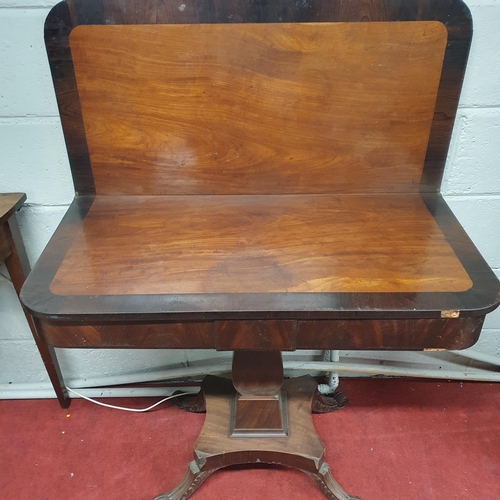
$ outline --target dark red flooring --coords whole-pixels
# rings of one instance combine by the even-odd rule
[[[336,478],[347,491],[366,500],[442,500],[465,499],[500,500],[500,386],[495,384],[389,379],[341,380],[341,388],[351,400],[346,409],[332,414],[313,416],[316,428],[327,449],[326,457]],[[136,414],[103,408],[81,400],[74,400],[69,411],[61,410],[53,399],[25,401],[0,401],[0,498],[7,500],[150,500],[158,493],[170,490],[181,480],[192,457],[192,447],[205,416],[186,413],[166,405],[147,414]],[[193,500],[250,500],[261,499],[320,500],[324,498],[306,475],[292,469],[259,469],[221,470],[205,482],[193,496]],[[139,407],[147,405],[151,399],[120,399],[112,403]]]

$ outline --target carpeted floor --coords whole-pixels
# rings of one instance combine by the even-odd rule
[[[341,380],[341,388],[350,400],[348,407],[338,412],[313,417],[317,432],[327,448],[326,456],[335,477],[348,492],[368,500],[442,500],[465,499],[500,500],[500,386],[492,384],[398,379]],[[103,408],[82,400],[74,400],[69,411],[61,410],[55,400],[7,401],[0,401],[0,498],[4,500],[150,500],[157,494],[171,489],[181,480],[192,457],[192,446],[203,424],[204,415],[186,413],[165,404],[150,413],[138,414]],[[302,472],[277,468],[244,468],[219,471],[205,482],[193,496],[193,500],[250,500],[261,499],[320,500],[324,498],[311,480]],[[123,399],[105,401],[134,407],[147,406],[151,399]]]

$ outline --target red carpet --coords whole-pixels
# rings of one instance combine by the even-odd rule
[[[365,500],[442,500],[467,499],[500,500],[500,386],[492,384],[389,379],[341,380],[341,388],[351,400],[347,408],[331,414],[313,416],[317,431],[327,448],[327,458],[338,481],[351,494],[360,496]],[[147,414],[136,414],[103,408],[81,400],[74,400],[69,411],[60,410],[55,400],[34,400],[30,401],[0,401],[0,498],[8,500],[150,500],[158,493],[171,490],[181,479],[192,456],[192,447],[205,416],[185,413],[166,404]],[[305,474],[287,469],[242,469],[221,470],[207,480],[193,496],[193,500],[249,500],[262,499],[321,500],[325,498]],[[105,401],[133,407],[147,406],[151,399],[123,399]]]

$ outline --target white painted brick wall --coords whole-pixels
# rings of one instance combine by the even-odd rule
[[[0,191],[25,191],[28,195],[28,202],[18,216],[30,260],[34,263],[58,224],[73,196],[72,183],[43,41],[43,21],[55,0],[0,0]],[[473,0],[469,3],[474,19],[475,33],[457,121],[445,173],[443,192],[450,205],[484,256],[500,277],[500,29],[500,0]],[[6,269],[0,266],[0,387],[47,383],[44,369],[10,282],[1,275],[6,275]],[[181,364],[187,356],[183,351],[115,351],[70,350],[58,352],[64,373],[70,378],[84,378],[152,370],[167,364]],[[500,354],[500,311],[488,316],[477,349]],[[189,352],[190,360],[208,356],[207,352]]]
[[[59,118],[0,118],[0,184],[2,190],[27,192],[27,204],[38,206],[69,205],[74,195],[73,187]]]
[[[457,120],[457,126],[454,136],[455,142],[449,156],[442,189],[447,195],[480,194],[500,194],[499,162],[500,158],[500,107],[496,108],[460,108]],[[500,90],[500,79],[498,85]]]
[[[0,15],[0,65],[2,72],[0,79],[0,116],[57,116],[57,108],[54,93],[52,88],[48,63],[43,41],[43,24],[49,9],[45,8],[25,9],[2,8]]]
[[[468,3],[473,17],[474,31],[474,39],[471,50],[467,72],[461,97],[461,107],[487,107],[500,106],[500,95],[498,91],[500,83],[500,32],[497,27],[498,13],[500,6],[499,0],[476,0]]]

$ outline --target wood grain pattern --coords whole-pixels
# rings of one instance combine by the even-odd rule
[[[402,350],[443,349],[464,349],[470,347],[478,340],[484,318],[466,318],[462,319],[433,320],[427,319],[371,320],[342,320],[298,321],[296,343],[297,349],[310,349],[367,350],[374,349],[381,350],[385,349]]]
[[[374,0],[368,3],[364,0],[310,0],[306,3],[289,0],[235,2],[230,0],[187,1],[183,11],[171,0],[137,2],[118,0],[69,0],[53,7],[46,24],[46,41],[76,187],[79,195],[94,193],[93,177],[88,158],[80,106],[69,48],[69,36],[75,26],[89,24],[104,25],[146,23],[159,24],[182,23],[281,23],[395,21],[439,21],[445,26],[448,36],[431,133],[419,188],[421,192],[436,192],[439,188],[469,49],[472,30],[470,11],[462,1],[445,2],[432,0]],[[173,321],[221,319],[255,320],[293,318],[327,319],[340,318],[439,318],[443,309],[460,310],[461,317],[470,315],[477,316],[496,308],[500,299],[500,293],[498,281],[439,195],[432,194],[424,198],[425,203],[473,283],[473,287],[463,292],[312,293],[308,292],[280,293],[197,294],[101,295],[98,301],[93,295],[61,296],[51,294],[49,287],[66,252],[71,245],[92,200],[80,197],[76,199],[63,223],[41,258],[23,293],[25,302],[32,313],[42,318],[59,319],[114,321],[144,320]]]
[[[431,127],[447,36],[446,28],[439,22],[391,23],[338,23],[221,25],[80,26],[71,31],[70,42],[97,195],[350,193],[355,192],[417,192]]]
[[[229,436],[233,438],[284,437],[288,435],[288,411],[286,395],[281,389],[283,382],[283,368],[282,355],[279,350],[237,351],[233,353],[232,376],[233,385],[237,392],[232,399],[231,404]]]
[[[97,197],[73,243],[69,249],[50,287],[55,295],[92,295],[252,293],[301,292],[455,292],[467,290],[472,282],[418,195],[414,196],[359,196],[296,195],[288,196],[113,197]]]
[[[484,317],[477,318],[435,319],[321,320],[296,321],[286,320],[279,321],[268,320],[268,326],[279,333],[269,335],[264,344],[257,330],[244,330],[243,326],[251,322],[231,321],[169,323],[114,323],[90,325],[84,322],[51,321],[37,320],[38,335],[48,344],[56,347],[153,348],[166,348],[171,349],[190,348],[228,350],[271,349],[290,350],[289,344],[284,344],[281,332],[292,330],[289,340],[294,349],[338,349],[342,350],[359,349],[367,350],[376,349],[420,350],[433,348],[464,349],[474,344],[479,337]],[[219,341],[222,333],[225,342]],[[228,332],[235,332],[233,337]]]
[[[185,1],[183,10],[174,0],[146,0],[139,2],[116,0],[69,0],[55,6],[50,13],[46,24],[45,35],[51,69],[54,80],[76,191],[81,195],[92,195],[95,191],[71,57],[69,51],[69,36],[71,29],[79,25],[147,24],[246,23],[290,23],[331,22],[438,21],[444,25],[448,33],[448,39],[429,142],[419,189],[423,192],[437,192],[441,182],[469,51],[472,33],[472,22],[469,8],[460,0],[445,2],[437,0],[373,0],[368,3],[364,0],[309,0],[303,3],[292,0],[274,0],[268,3],[257,0],[239,1],[229,0]]]
[[[39,320],[38,325],[39,333],[47,344],[59,347],[74,347],[135,348],[192,349],[213,349],[216,344],[214,337],[215,326],[214,322],[154,323],[97,324],[66,322],[60,322],[56,323]]]
[[[245,399],[255,399],[272,397],[276,396],[279,392],[283,383],[283,368],[282,355],[279,350],[273,350],[253,351],[237,351],[233,353],[232,372],[232,377],[233,385],[237,392]]]
[[[421,199],[417,194],[415,204],[424,204],[473,283],[472,288],[464,292],[320,293],[316,292],[272,293],[190,294],[104,295],[86,295],[54,295],[50,290],[51,284],[62,262],[83,226],[89,210],[95,200],[91,197],[77,197],[28,278],[21,295],[24,304],[33,315],[47,320],[96,322],[161,321],[173,322],[219,320],[321,319],[381,319],[440,318],[443,310],[460,310],[460,317],[481,316],[495,309],[500,302],[500,283],[440,195],[427,194]],[[128,241],[121,248],[126,248]]]
[[[317,385],[311,377],[301,377],[285,381],[283,387],[288,393],[288,411],[290,418],[290,432],[288,438],[282,439],[251,438],[251,449],[256,457],[260,457],[263,463],[270,463],[264,458],[280,458],[274,462],[286,465],[293,465],[289,462],[282,462],[288,457],[293,464],[292,455],[296,454],[301,455],[304,468],[314,472],[314,461],[319,462],[323,456],[324,448],[313,427],[311,416],[311,403]],[[227,425],[230,413],[230,399],[234,393],[230,379],[225,382],[215,377],[207,376],[202,386],[205,395],[206,405],[206,418],[200,435],[195,444],[195,457],[204,458],[214,454],[213,462],[219,463],[222,467],[234,464],[238,454],[248,450],[248,440],[232,439],[227,436]],[[301,387],[306,378],[305,387]],[[246,459],[239,463],[248,463]],[[223,449],[225,456],[220,456]]]
[[[237,350],[235,349],[260,350],[278,349],[281,351],[286,351],[295,350],[296,325],[296,321],[284,320],[271,320],[240,321],[223,321],[217,322],[216,335],[216,348],[219,350]]]

